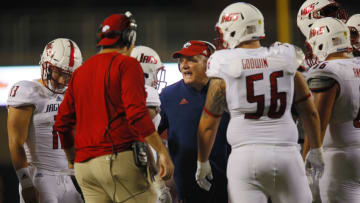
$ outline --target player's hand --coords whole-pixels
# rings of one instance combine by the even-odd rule
[[[29,188],[22,189],[21,194],[22,192],[22,196],[25,202],[26,203],[37,203],[38,201],[38,192],[35,187],[27,187]]]
[[[323,148],[322,150],[322,147],[318,148],[310,149],[309,153],[307,155],[305,161],[306,172],[307,176],[310,176],[314,180],[321,178],[324,171]]]
[[[307,173],[306,175],[308,179],[308,181],[313,198],[313,202],[321,202],[320,198],[319,183],[319,178],[315,177],[315,174],[316,173]],[[312,176],[313,174],[314,176]]]
[[[164,180],[168,180],[172,178],[173,176],[174,170],[174,166],[172,161],[168,153],[167,152],[165,153],[159,153],[159,157],[158,161],[159,167],[159,173],[160,177]]]
[[[203,162],[197,161],[197,170],[195,176],[197,184],[202,188],[207,191],[209,191],[211,187],[211,184],[209,180],[212,180],[213,178],[213,177],[210,164],[208,160],[205,162]]]

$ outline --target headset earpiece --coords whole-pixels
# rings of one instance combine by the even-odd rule
[[[132,15],[129,11],[126,11],[124,15],[128,18],[130,22],[129,23],[129,27],[123,31],[121,35],[122,39],[122,40],[128,47],[133,44],[135,44],[136,36],[136,31],[137,25],[135,20]]]
[[[216,49],[216,48],[212,43],[205,41],[198,40],[206,44],[208,49],[210,53],[210,55],[214,53]]]

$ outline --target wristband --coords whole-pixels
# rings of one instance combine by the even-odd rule
[[[219,115],[211,113],[206,107],[203,107],[203,110],[204,112],[212,117],[217,118],[222,116],[223,115]]]
[[[26,166],[25,168],[23,168],[16,170],[16,173],[20,184],[22,188],[23,189],[28,188],[33,186],[32,179],[31,181],[29,170]]]
[[[317,148],[311,148],[310,151],[317,155],[322,154],[323,154],[323,148],[321,147]]]

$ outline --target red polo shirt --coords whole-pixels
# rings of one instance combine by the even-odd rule
[[[114,145],[115,151],[123,151],[130,148],[131,144],[134,140],[141,140],[155,131],[154,125],[146,107],[146,92],[144,86],[144,76],[140,65],[137,60],[131,57],[119,54],[115,52],[94,55],[74,72],[68,86],[64,99],[59,108],[54,127],[54,134],[60,136],[63,147],[68,148],[72,147],[75,142],[76,155],[75,162],[81,162],[103,155],[112,153],[112,148]],[[118,116],[111,124],[109,133],[106,133],[109,119],[113,119]],[[72,130],[75,124],[76,134],[73,137]],[[115,56],[110,69],[109,67],[110,61]]]

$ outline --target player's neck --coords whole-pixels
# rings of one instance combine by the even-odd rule
[[[336,52],[338,53],[333,53],[328,55],[326,59],[326,61],[334,60],[339,59],[347,59],[352,58],[351,55],[350,55],[346,52]]]
[[[36,81],[45,86],[44,81],[41,79],[37,79]]]
[[[238,48],[253,49],[260,48],[261,46],[260,41],[258,40],[254,40],[252,41],[246,41],[241,43],[237,46],[235,47]]]

